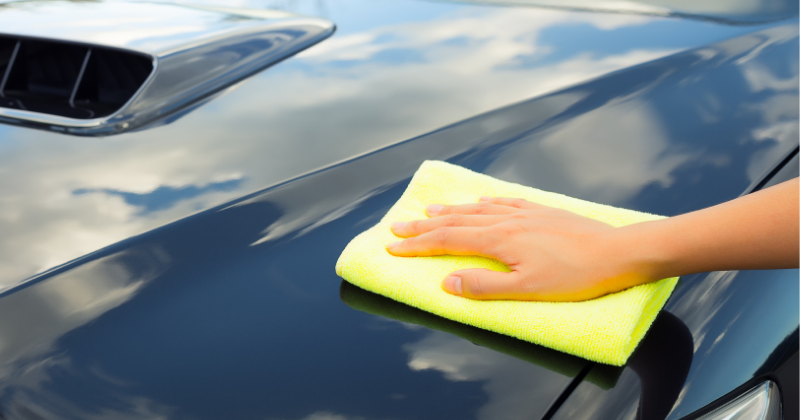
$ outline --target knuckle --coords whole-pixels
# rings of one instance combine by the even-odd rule
[[[487,202],[478,203],[475,209],[475,214],[479,215],[486,214],[491,205],[492,204]]]
[[[478,297],[485,295],[485,291],[481,282],[481,279],[477,276],[471,275],[469,279],[470,287],[470,292],[473,296]]]
[[[512,207],[519,208],[523,208],[527,202],[526,200],[520,199],[510,199],[509,204]]]
[[[398,247],[398,248],[402,250],[406,250],[410,248],[413,248],[416,242],[416,238],[404,238],[400,243]]]
[[[464,215],[458,214],[452,214],[448,216],[447,217],[446,222],[446,226],[453,227],[459,227],[464,225]]]
[[[505,249],[504,245],[507,239],[502,235],[493,234],[489,234],[482,238],[483,245],[483,252],[488,255],[498,257],[504,253]]]
[[[409,222],[406,228],[409,232],[413,232],[414,233],[419,232],[419,221],[415,221],[417,220]]]
[[[449,228],[443,227],[445,228],[439,228],[434,231],[434,238],[439,247],[444,247],[449,239],[451,233]]]

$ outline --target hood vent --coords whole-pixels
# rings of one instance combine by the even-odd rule
[[[151,58],[141,54],[98,47],[92,47],[56,42],[0,36],[0,72],[3,76],[0,82],[0,107],[29,111],[76,119],[89,119],[105,117],[115,112],[128,102],[152,73],[154,66]]]
[[[80,135],[97,136],[116,134],[141,128],[177,115],[248,77],[330,36],[336,28],[332,22],[322,19],[264,10],[199,7],[172,4],[97,0],[89,2],[50,0],[27,0],[0,4],[0,122]]]

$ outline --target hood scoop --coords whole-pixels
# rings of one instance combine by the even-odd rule
[[[92,119],[106,117],[118,110],[130,100],[153,72],[153,61],[148,55],[99,47],[91,47],[58,42],[16,38],[0,36],[0,71],[4,75],[0,85],[0,107],[75,119]]]
[[[22,125],[78,135],[98,136],[115,134],[136,129],[173,115],[274,64],[330,36],[336,28],[332,22],[322,19],[296,16],[281,12],[225,8],[194,7],[159,3],[123,2],[24,1],[0,4],[0,122]]]

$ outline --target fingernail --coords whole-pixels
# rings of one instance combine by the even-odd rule
[[[393,230],[400,230],[404,228],[407,224],[406,222],[395,222],[391,224],[392,231]]]
[[[490,201],[491,199],[491,197],[485,196],[481,196],[479,200],[482,201]]]
[[[443,208],[444,206],[440,204],[433,204],[427,206],[427,213],[430,214],[436,214],[440,212]]]
[[[462,295],[462,278],[455,276],[449,276],[442,282],[442,287],[446,292],[457,295]]]
[[[386,246],[387,249],[392,249],[398,246],[401,242],[399,240],[398,242],[394,242],[387,245]]]

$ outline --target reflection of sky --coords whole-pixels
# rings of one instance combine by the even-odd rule
[[[419,341],[405,345],[404,349],[409,353],[408,367],[415,371],[439,371],[448,381],[480,381],[488,396],[488,402],[479,408],[475,418],[483,420],[524,418],[527,413],[536,413],[549,402],[542,396],[550,394],[546,391],[556,387],[555,383],[542,381],[538,374],[540,368],[477,345],[449,334],[434,330]]]
[[[25,2],[13,3],[2,10],[3,26],[2,31],[5,33],[58,38],[81,42],[89,42],[115,46],[126,46],[151,52],[156,52],[164,48],[189,41],[198,36],[204,36],[232,30],[247,24],[239,20],[221,19],[219,14],[201,10],[176,7],[170,5],[159,7],[158,13],[154,14],[151,7],[144,7],[132,2],[121,2],[114,4],[99,2],[85,2],[79,10],[69,2],[59,2]]]
[[[79,195],[93,193],[101,193],[113,196],[119,196],[128,204],[132,206],[141,207],[140,214],[145,214],[156,211],[169,209],[175,205],[179,201],[191,199],[210,192],[219,191],[224,192],[234,190],[240,185],[241,181],[240,179],[211,183],[203,187],[198,187],[193,185],[182,187],[178,187],[160,186],[154,190],[145,194],[107,189],[98,190],[84,189],[73,190],[73,194]]]
[[[7,285],[86,253],[252,191],[374,149],[405,140],[483,112],[543,94],[676,51],[734,36],[750,29],[699,22],[637,16],[417,2],[377,2],[342,0],[324,3],[325,13],[337,23],[338,31],[332,38],[270,69],[171,124],[148,130],[102,139],[64,137],[51,133],[0,126],[0,283]],[[600,172],[597,180],[576,180],[582,188],[601,189],[604,182],[624,183],[645,165],[649,181],[669,183],[671,170],[692,155],[655,148],[636,150],[634,134],[620,145],[635,152],[630,168],[618,174]],[[766,86],[795,86],[797,82],[765,69],[751,68],[751,80]],[[575,162],[586,162],[586,151],[578,143],[554,145],[551,155],[575,157]],[[654,113],[644,104],[628,116],[643,136]],[[313,13],[322,3],[299,3],[295,11]],[[625,194],[634,194],[641,185],[632,182]],[[253,1],[237,5],[261,6],[268,3]]]
[[[666,308],[682,318],[692,332],[696,356],[685,387],[676,403],[677,410],[670,415],[671,420],[683,417],[730,391],[738,384],[744,383],[767,362],[770,355],[765,352],[777,347],[780,341],[796,330],[798,323],[798,270],[774,270],[712,273],[709,277],[697,282],[692,294],[688,296],[678,295]]]
[[[64,334],[92,322],[108,311],[119,306],[133,298],[148,283],[164,271],[172,259],[162,248],[142,246],[130,248],[115,255],[98,259],[60,276],[58,282],[44,282],[4,297],[0,312],[0,371],[4,378],[0,392],[4,397],[2,407],[4,418],[30,418],[33,412],[40,418],[63,418],[42,408],[40,404],[31,402],[47,383],[51,381],[53,370],[71,369],[71,359],[58,349],[57,341]],[[162,409],[144,399],[134,400],[129,402],[143,415],[151,414],[152,408]],[[116,385],[127,385],[107,376],[97,366],[92,373],[107,379]],[[102,415],[85,415],[80,418],[108,418]],[[13,395],[13,401],[8,401],[9,395]]]

